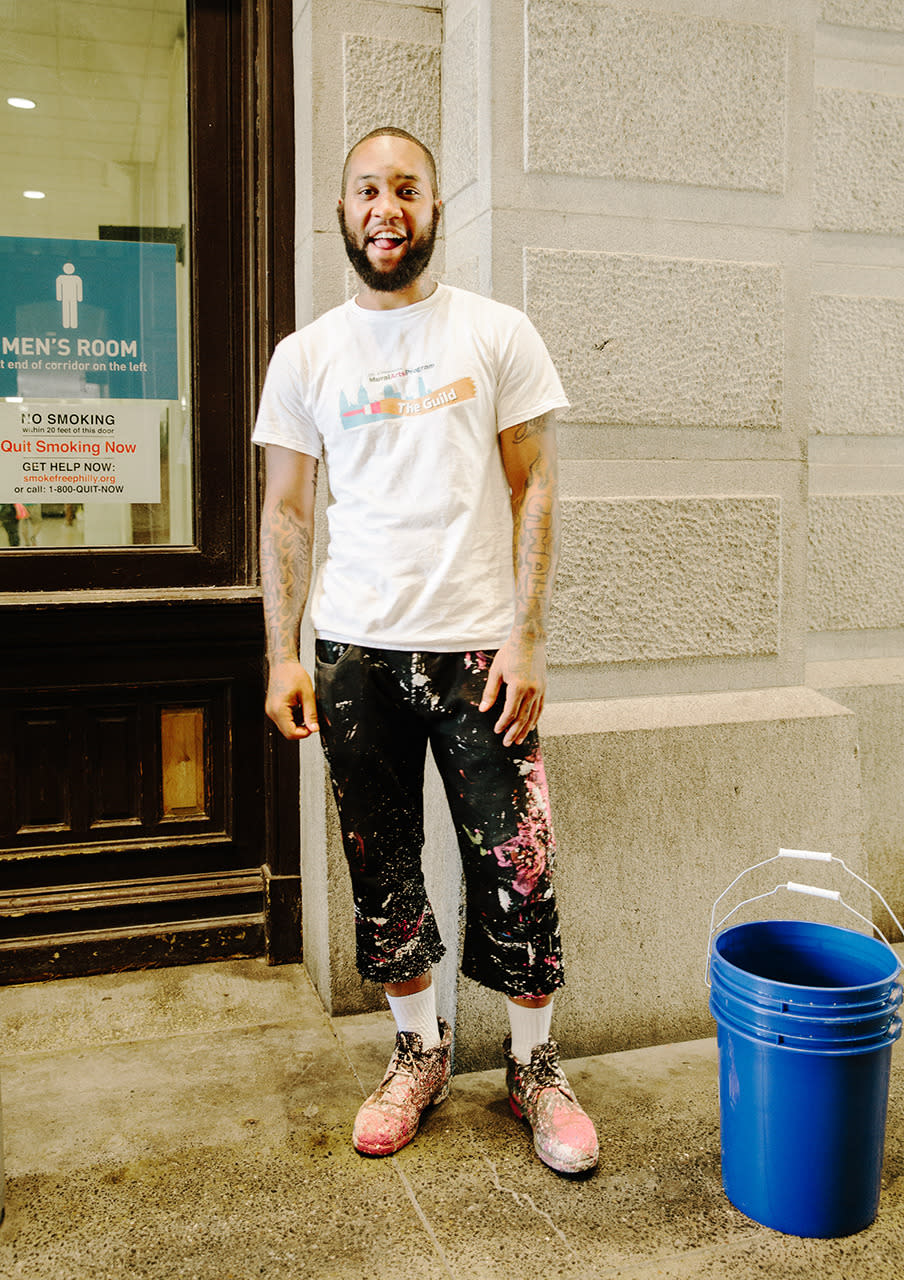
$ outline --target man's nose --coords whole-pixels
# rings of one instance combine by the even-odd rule
[[[373,212],[382,220],[389,220],[398,215],[400,211],[400,202],[393,191],[380,191],[372,206]]]

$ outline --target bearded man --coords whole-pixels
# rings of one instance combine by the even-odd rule
[[[430,969],[445,954],[422,873],[424,765],[428,743],[442,777],[458,839],[467,892],[462,973],[504,996],[511,1032],[503,1044],[511,1109],[531,1125],[536,1153],[551,1168],[570,1174],[594,1168],[599,1157],[596,1133],[569,1086],[550,1035],[553,995],[565,980],[552,875],[555,846],[537,728],[546,684],[546,623],[557,550],[557,495],[554,414],[568,404],[545,346],[525,314],[490,299],[434,282],[428,272],[440,214],[435,162],[424,144],[403,130],[387,127],[370,132],[351,149],[344,165],[338,215],[346,249],[359,281],[357,296],[281,342],[273,353],[253,439],[266,448],[266,490],[260,536],[269,669],[266,711],[286,738],[300,740],[319,732],[330,772],[353,889],[358,971],[383,985],[397,1025],[396,1046],[383,1081],[357,1112],[354,1146],[364,1155],[390,1155],[414,1137],[424,1110],[448,1096],[451,1071],[451,1028],[438,1017]],[[299,630],[310,588],[316,480],[321,457],[329,473],[328,547],[310,599],[317,651],[314,682],[299,660]]]

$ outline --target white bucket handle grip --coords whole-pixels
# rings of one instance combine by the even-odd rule
[[[836,901],[841,903],[841,896],[840,891],[812,886],[790,881],[784,886],[790,891]]]
[[[846,865],[843,859],[829,853],[781,848],[777,854],[747,868],[739,874],[714,902],[711,913],[704,978],[705,984],[710,987],[710,970],[713,936],[736,912],[746,905],[773,895],[782,889],[838,902],[878,934],[889,949],[891,944],[878,927],[844,900],[840,892],[790,881],[777,885],[773,889],[740,902],[716,923],[715,914],[719,903],[739,881],[751,872],[782,858],[792,858],[800,860],[838,863],[846,873],[863,885],[880,900],[902,935],[904,935],[904,928],[889,904],[878,890]]]

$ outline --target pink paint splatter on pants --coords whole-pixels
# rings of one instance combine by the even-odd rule
[[[491,850],[500,866],[514,866],[518,872],[512,884],[515,891],[526,897],[532,893],[550,865],[555,845],[550,819],[548,788],[542,757],[538,754],[524,761],[523,766],[527,796],[526,815],[519,821],[517,835]]]
[[[500,866],[513,866],[518,870],[512,886],[517,892],[526,897],[534,890],[547,865],[545,851],[538,847],[530,831],[529,823],[521,822],[518,835],[491,850]]]

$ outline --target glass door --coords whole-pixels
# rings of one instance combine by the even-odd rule
[[[0,54],[0,166],[5,177],[0,192],[0,549],[184,546],[193,544],[193,445],[190,366],[189,137],[185,0],[131,0],[128,5],[69,0],[25,0],[4,6],[4,31]]]

